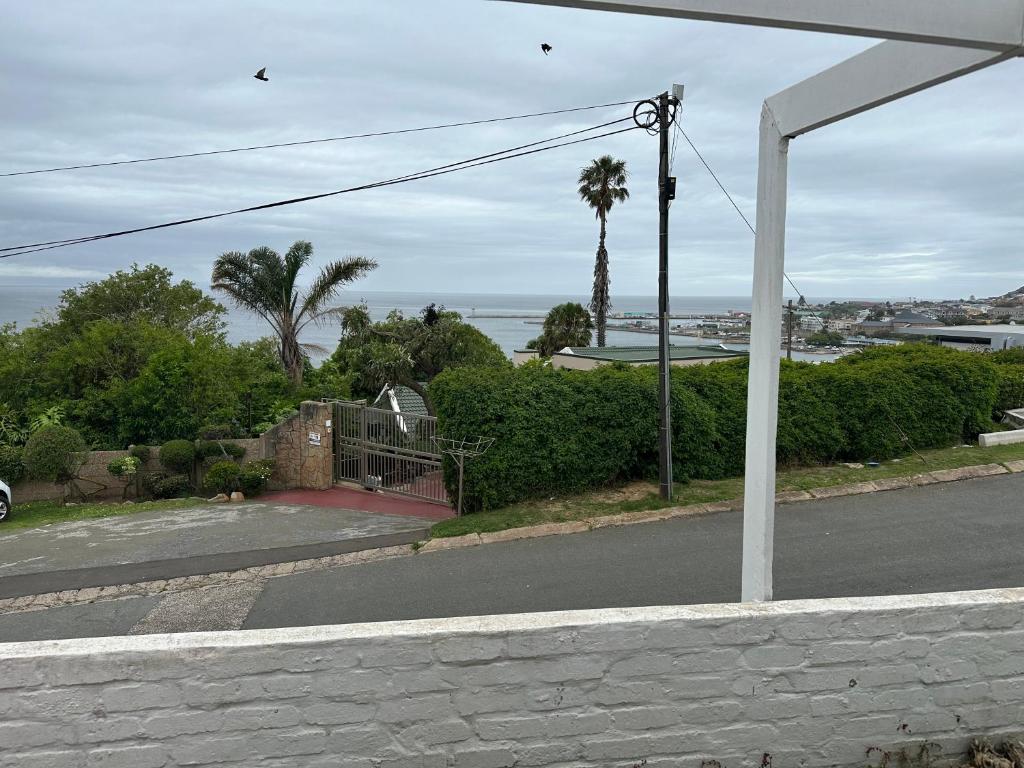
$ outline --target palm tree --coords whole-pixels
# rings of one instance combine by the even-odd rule
[[[580,198],[594,209],[600,222],[600,235],[594,271],[593,291],[590,308],[594,315],[597,332],[597,346],[605,347],[606,331],[606,315],[610,307],[608,257],[605,245],[607,215],[615,203],[628,200],[629,192],[625,186],[628,176],[625,162],[606,155],[595,160],[581,171],[578,181]]]
[[[313,245],[305,241],[296,241],[283,257],[269,247],[258,247],[245,254],[238,252],[226,252],[215,261],[212,276],[212,287],[225,293],[238,305],[260,316],[270,324],[276,334],[281,362],[295,387],[302,386],[305,352],[320,349],[316,346],[299,342],[299,334],[309,323],[320,323],[334,315],[336,310],[326,306],[343,286],[361,277],[377,266],[373,260],[357,257],[334,261],[324,266],[319,275],[305,292],[296,285],[299,272],[313,257]]]

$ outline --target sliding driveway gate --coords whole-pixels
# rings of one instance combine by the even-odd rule
[[[436,435],[436,417],[426,416],[371,407],[361,402],[332,401],[334,426],[334,481],[356,482],[367,488],[415,497],[442,504],[449,504],[443,481],[442,458],[433,439]]]

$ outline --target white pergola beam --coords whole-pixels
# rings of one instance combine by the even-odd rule
[[[925,89],[995,64],[1019,54],[1018,48],[1003,52],[891,41],[887,41],[871,48],[767,99],[783,137],[792,138]]]
[[[822,0],[510,0],[514,2],[604,11],[629,13],[812,31],[856,36],[997,50],[1010,50],[1024,45],[1024,0],[844,0],[837,2]]]

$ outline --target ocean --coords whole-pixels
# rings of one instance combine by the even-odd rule
[[[577,301],[585,305],[590,297],[581,296],[346,291],[336,302],[342,306],[366,302],[373,319],[383,319],[390,311],[397,309],[407,316],[416,316],[423,307],[433,302],[463,315],[464,319],[494,340],[510,358],[514,349],[521,349],[541,332],[537,324],[551,307],[566,301]],[[20,328],[29,325],[40,313],[54,308],[64,287],[50,284],[26,284],[14,286],[0,286],[0,324],[15,322]],[[751,297],[681,297],[671,298],[672,314],[702,314],[725,313],[730,310],[751,311]],[[222,300],[228,309],[227,332],[229,340],[235,343],[269,335],[269,329],[261,319]],[[657,307],[657,297],[633,296],[613,296],[613,312],[655,312]],[[339,329],[336,324],[322,327],[308,326],[302,341],[321,345],[332,352],[339,341]],[[651,346],[657,344],[654,336],[624,331],[609,330],[606,337],[609,345],[634,346]],[[708,342],[689,337],[675,336],[671,339],[674,345],[687,346]],[[795,358],[821,360],[823,356],[795,353]],[[745,345],[726,345],[742,351]],[[504,317],[478,317],[474,315],[504,315]]]

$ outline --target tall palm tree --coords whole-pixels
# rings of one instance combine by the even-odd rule
[[[266,246],[253,249],[248,253],[226,252],[216,260],[212,275],[212,287],[225,293],[239,306],[249,310],[268,322],[276,333],[281,361],[295,387],[301,386],[305,352],[320,349],[316,346],[299,342],[299,334],[308,324],[323,322],[336,312],[326,305],[345,285],[361,277],[377,266],[373,260],[357,257],[334,261],[324,266],[319,275],[305,291],[296,285],[299,272],[313,257],[313,245],[305,241],[296,241],[283,257]]]
[[[625,186],[628,176],[625,162],[606,155],[595,160],[581,171],[578,181],[580,198],[592,208],[600,222],[600,235],[594,271],[594,282],[590,308],[594,315],[597,334],[597,346],[604,347],[606,338],[606,316],[610,307],[609,292],[610,282],[608,264],[608,255],[605,245],[607,215],[615,203],[628,200],[629,192]]]

